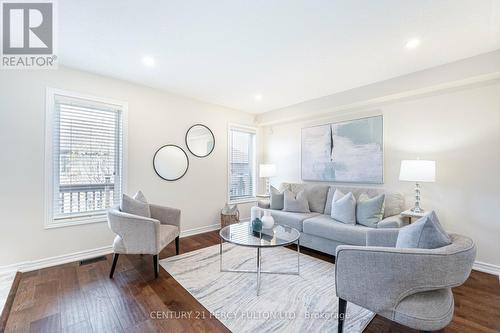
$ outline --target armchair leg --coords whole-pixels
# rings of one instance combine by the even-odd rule
[[[179,236],[175,238],[176,254],[177,255],[179,255],[180,250],[179,237]]]
[[[342,333],[343,331],[343,326],[345,318],[346,311],[347,301],[341,298],[339,298],[338,320],[338,333]]]
[[[113,277],[114,273],[118,259],[119,255],[118,253],[114,253],[113,256],[113,260],[111,269],[109,277],[111,280]]]
[[[153,255],[154,274],[155,279],[158,278],[158,255]]]

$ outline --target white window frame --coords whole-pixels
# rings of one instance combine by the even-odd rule
[[[228,156],[227,165],[227,202],[231,204],[242,203],[251,203],[257,201],[256,197],[257,185],[258,184],[257,177],[257,158],[258,136],[258,129],[255,127],[233,123],[228,123],[227,132],[227,152]],[[232,200],[230,196],[231,182],[231,129],[240,129],[246,131],[252,131],[255,135],[253,154],[252,161],[253,159],[253,166],[254,174],[252,188],[253,190],[252,197],[241,199],[236,200]]]
[[[106,212],[72,217],[65,219],[59,219],[57,223],[53,217],[54,183],[53,139],[55,108],[55,100],[56,96],[60,96],[84,100],[96,103],[103,103],[116,106],[122,110],[122,170],[121,179],[122,193],[126,193],[127,183],[127,138],[128,128],[127,124],[128,114],[128,103],[107,98],[83,94],[76,92],[47,87],[46,92],[45,134],[45,150],[44,173],[45,177],[44,192],[45,201],[44,203],[45,209],[44,228],[49,229],[87,224],[107,222]]]

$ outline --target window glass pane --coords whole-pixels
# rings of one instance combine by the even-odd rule
[[[254,176],[255,156],[254,152],[255,138],[255,133],[253,133],[236,129],[230,129],[230,185],[229,189],[230,193],[230,200],[235,200],[249,198],[254,196]]]
[[[53,215],[55,219],[99,213],[119,202],[121,194],[122,142],[122,132],[121,111],[104,104],[100,105],[94,102],[91,106],[77,99],[72,100],[66,97],[60,99],[56,98],[55,108],[54,139],[53,148],[54,154],[53,164],[54,176],[54,196]]]

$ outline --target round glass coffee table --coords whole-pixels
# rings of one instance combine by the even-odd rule
[[[229,225],[220,229],[220,272],[227,272],[250,273],[257,273],[257,295],[259,295],[260,288],[261,274],[275,274],[300,275],[300,232],[296,229],[288,226],[280,225],[276,225],[270,229],[264,229],[260,232],[254,232],[250,222],[246,222]],[[288,272],[261,270],[261,249],[289,245],[295,243],[297,246],[297,270]],[[228,242],[240,246],[256,248],[257,265],[256,270],[226,269],[223,268],[223,242]]]

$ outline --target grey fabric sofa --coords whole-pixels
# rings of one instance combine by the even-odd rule
[[[368,231],[374,229],[359,224],[350,225],[335,221],[330,217],[331,209],[331,203],[335,189],[339,188],[343,193],[352,192],[357,199],[364,192],[371,197],[385,192],[385,202],[384,219],[378,223],[378,228],[398,228],[406,224],[405,220],[399,215],[404,209],[404,195],[376,188],[369,188],[334,186],[322,184],[310,184],[282,183],[279,190],[288,189],[295,193],[305,189],[311,213],[296,213],[270,209],[268,204],[259,203],[259,207],[252,207],[252,210],[269,210],[276,223],[293,227],[301,232],[300,242],[302,246],[317,250],[334,256],[337,246],[345,244],[350,245],[366,245],[366,235]]]
[[[452,244],[434,249],[406,248],[395,248],[399,229],[372,229],[367,234],[367,246],[338,246],[336,253],[336,293],[339,298],[339,312],[345,313],[346,301],[354,303],[400,324],[422,331],[431,331],[443,329],[453,318],[454,302],[451,288],[463,284],[469,275],[476,256],[476,246],[470,238],[450,233]],[[344,317],[340,315],[338,332],[342,332]]]

